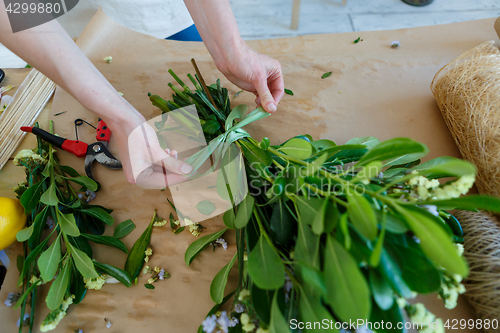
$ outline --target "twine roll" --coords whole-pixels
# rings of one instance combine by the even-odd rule
[[[480,212],[459,211],[454,214],[461,223],[464,233],[464,255],[468,262],[470,267],[470,274],[463,283],[467,291],[465,295],[470,303],[476,311],[479,318],[485,320],[487,319],[500,321],[500,220],[494,215],[488,213]],[[500,328],[494,329],[485,329],[486,332],[500,332]]]
[[[468,51],[455,60],[443,67],[435,76],[431,84],[431,89],[447,124],[463,157],[477,166],[478,172],[476,180],[476,186],[481,193],[500,197],[500,51],[494,45],[494,41],[490,41]]]

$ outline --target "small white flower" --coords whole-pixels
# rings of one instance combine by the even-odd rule
[[[243,313],[245,309],[244,305],[240,303],[237,303],[234,308],[235,312],[238,313]]]
[[[96,193],[87,189],[86,192],[87,197],[86,201],[89,202],[95,199],[96,197]]]
[[[30,314],[29,313],[25,313],[23,319],[23,325],[24,325],[28,324],[28,320],[30,316]],[[19,317],[17,321],[17,325],[19,328],[20,324],[20,320],[21,321]]]
[[[232,317],[230,322],[229,327],[235,327],[239,322],[238,318],[234,317]]]
[[[217,322],[217,317],[214,315],[212,315],[208,317],[202,322],[203,330],[206,333],[211,333],[215,330]]]
[[[163,269],[162,268],[158,274],[160,280],[164,280],[165,276],[165,270]]]
[[[394,41],[392,41],[391,46],[392,48],[396,48],[400,46],[400,42],[396,40]]]
[[[217,245],[218,244],[220,245],[225,249],[223,250],[227,250],[227,243],[224,238],[221,237],[219,238],[215,241]]]
[[[228,328],[231,322],[228,316],[226,311],[223,311],[220,316],[217,320],[217,322],[221,330],[225,333],[229,332],[228,331]]]
[[[437,209],[437,206],[433,205],[422,205],[421,208],[423,208],[433,215],[435,216],[439,216],[439,213]]]
[[[110,328],[112,325],[112,324],[109,320],[106,324],[106,328]]]
[[[21,295],[18,293],[9,293],[5,302],[3,303],[8,307],[9,307],[15,304],[19,299]]]

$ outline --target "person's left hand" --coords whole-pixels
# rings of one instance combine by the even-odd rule
[[[218,69],[233,83],[243,89],[252,92],[256,95],[256,103],[262,106],[267,112],[272,113],[277,110],[277,106],[284,94],[284,81],[280,63],[276,60],[268,56],[258,53],[249,47],[243,42],[236,52],[216,62]]]

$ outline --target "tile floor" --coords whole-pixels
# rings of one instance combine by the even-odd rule
[[[348,0],[344,7],[341,0],[301,0],[299,25],[297,30],[290,30],[293,0],[230,0],[242,36],[246,39],[258,39],[288,37],[309,34],[394,29],[449,23],[500,16],[500,0],[434,0],[431,4],[421,7],[416,7],[408,5],[399,0]],[[0,44],[0,68],[24,67],[25,63]]]

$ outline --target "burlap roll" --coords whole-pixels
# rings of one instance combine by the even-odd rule
[[[478,170],[476,185],[481,193],[500,197],[500,52],[492,41],[484,43],[473,49],[463,54],[458,58],[442,68],[436,75],[431,84],[431,89],[447,124],[463,157],[476,165]]]
[[[500,220],[494,215],[482,212],[476,212],[460,211],[454,214],[462,225],[464,233],[464,255],[470,266],[470,275],[463,283],[467,290],[465,294],[471,304],[475,309],[479,318],[484,320],[488,319],[491,321],[496,319],[500,326]],[[500,332],[500,328],[494,329],[485,329],[486,332]]]

